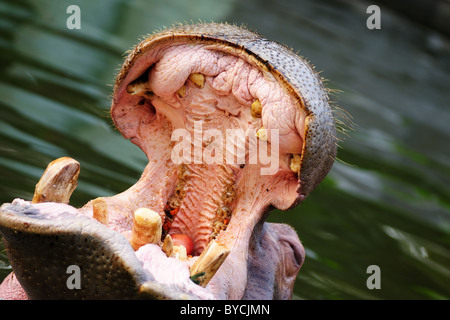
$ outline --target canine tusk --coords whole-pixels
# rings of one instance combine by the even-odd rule
[[[80,170],[80,164],[74,159],[67,157],[62,157],[51,162],[47,167],[44,173],[36,185],[32,203],[53,202],[68,204],[70,197],[77,185],[77,181]]]
[[[161,241],[162,227],[162,221],[160,215],[156,212],[147,208],[141,208],[136,210],[134,214],[133,221],[132,233],[130,242],[133,248],[137,250],[142,246],[149,243],[157,244]]]
[[[211,240],[210,242],[195,262],[190,269],[191,280],[202,287],[206,287],[206,286],[218,270],[225,260],[231,251],[225,246],[220,244],[215,240]]]

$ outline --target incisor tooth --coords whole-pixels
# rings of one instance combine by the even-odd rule
[[[262,107],[260,102],[258,99],[254,101],[251,106],[251,115],[256,118],[260,118],[261,116]]]
[[[190,269],[191,280],[200,286],[205,287],[209,282],[218,270],[225,260],[231,251],[224,245],[219,244],[216,240],[211,240],[210,242],[195,262]]]
[[[295,172],[299,172],[300,171],[301,163],[301,156],[298,154],[293,154],[293,158],[291,159],[290,168],[290,169]]]
[[[160,242],[162,231],[162,221],[160,215],[156,212],[147,208],[140,208],[134,212],[132,232],[131,239],[130,243],[135,250],[139,249],[143,245],[150,243],[156,244]]]
[[[106,226],[109,226],[109,221],[108,217],[107,204],[105,200],[103,200],[105,199],[100,197],[93,200],[92,204],[93,208],[93,218],[100,222],[101,223]]]
[[[204,87],[205,80],[205,76],[203,74],[199,73],[194,73],[190,74],[189,78],[197,87],[202,88]]]
[[[173,249],[174,249],[172,237],[169,235],[167,235],[164,240],[163,243],[162,248],[163,252],[165,252],[167,256],[167,257],[171,257],[173,253]]]
[[[80,164],[74,159],[67,157],[63,157],[50,162],[39,181],[36,185],[32,203],[53,202],[68,204],[70,197],[77,185],[77,181],[80,170]]]

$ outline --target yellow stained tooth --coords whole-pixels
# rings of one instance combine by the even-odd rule
[[[256,133],[256,137],[263,141],[267,141],[268,139],[267,134],[267,130],[265,128],[261,127]]]
[[[258,99],[254,101],[251,106],[251,115],[256,118],[260,118],[261,116],[262,107],[260,102]]]
[[[205,80],[205,76],[203,74],[199,73],[194,73],[190,74],[189,78],[197,87],[202,88],[204,87]]]
[[[107,204],[104,198],[98,198],[93,200],[92,204],[93,208],[93,218],[100,222],[101,223],[106,226],[109,226],[109,221],[108,217]]]
[[[77,185],[77,181],[80,170],[80,164],[74,159],[67,157],[63,157],[50,162],[39,181],[36,185],[32,203],[53,202],[68,204],[70,197]]]
[[[301,156],[298,154],[293,154],[290,165],[290,169],[294,172],[298,172],[300,171],[301,163]]]
[[[164,240],[163,243],[162,248],[163,252],[165,252],[167,256],[167,257],[171,257],[173,253],[174,248],[173,243],[172,237],[169,235],[167,235]]]
[[[177,92],[177,93],[180,98],[184,98],[186,95],[186,87],[184,84]]]
[[[149,85],[148,81],[137,81],[130,83],[127,87],[127,92],[132,95],[136,95],[143,96],[147,97],[152,95],[153,94],[149,86]]]
[[[162,221],[160,215],[156,212],[150,209],[146,208],[140,208],[134,212],[131,242],[132,247],[136,250],[142,246],[149,243],[157,244],[161,241],[162,227]]]
[[[190,272],[191,280],[200,286],[205,287],[209,282],[218,270],[225,260],[229,254],[231,250],[224,245],[219,244],[216,240],[211,240],[210,242],[192,266],[191,265]]]

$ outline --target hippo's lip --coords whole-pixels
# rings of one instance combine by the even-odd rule
[[[10,205],[3,206],[0,215],[0,228],[18,278],[30,297],[80,296],[86,298],[130,297],[197,298],[288,297],[303,259],[303,250],[296,234],[285,228],[268,226],[264,221],[271,206],[285,210],[299,203],[329,171],[336,152],[334,125],[326,92],[319,78],[306,62],[285,48],[238,27],[218,24],[203,24],[185,27],[176,27],[152,36],[142,42],[130,53],[117,77],[111,110],[112,118],[120,133],[143,150],[150,160],[139,181],[129,189],[115,196],[101,198],[108,216],[105,226],[95,220],[97,198],[79,209],[56,203],[32,204],[17,200]],[[193,241],[193,257],[184,262],[165,256],[158,244],[144,245],[135,253],[126,239],[133,228],[133,213],[144,206],[161,215],[164,235],[181,234],[189,236]],[[194,261],[210,244],[216,242],[231,251],[205,289],[191,281],[189,269]],[[67,265],[78,265],[90,286],[79,291],[67,289]],[[260,150],[265,150],[270,162],[262,159]],[[53,262],[46,268],[46,255]],[[267,258],[264,252],[272,252]],[[30,271],[30,264],[36,271]]]

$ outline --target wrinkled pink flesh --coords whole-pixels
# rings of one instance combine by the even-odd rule
[[[170,117],[172,122],[181,123],[183,128],[190,125],[190,122],[196,115],[204,119],[208,116],[208,126],[203,129],[214,128],[249,128],[252,121],[248,111],[253,101],[257,99],[261,102],[263,108],[262,117],[262,125],[267,129],[279,129],[281,153],[300,153],[302,149],[302,138],[298,133],[304,133],[304,114],[296,104],[294,98],[285,91],[274,78],[269,76],[238,57],[211,50],[201,45],[180,45],[171,47],[161,51],[161,57],[150,72],[149,79],[150,88],[158,96],[162,98],[163,102],[189,112],[190,118],[181,113],[177,121]],[[175,93],[186,81],[191,73],[200,73],[206,75],[208,90],[197,91],[184,102],[180,102]],[[235,116],[231,119],[228,114]]]
[[[0,299],[7,300],[28,300],[28,297],[25,291],[20,284],[15,275],[12,271],[3,281],[0,286]]]

